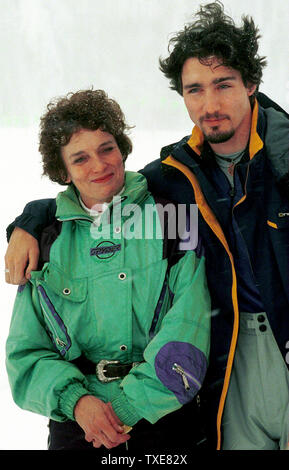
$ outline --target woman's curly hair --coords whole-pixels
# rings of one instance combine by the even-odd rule
[[[189,58],[194,57],[198,58],[203,65],[211,65],[212,61],[212,57],[216,57],[223,65],[239,71],[245,86],[252,84],[257,85],[256,93],[261,82],[262,74],[262,69],[266,64],[265,57],[260,57],[257,53],[258,49],[259,29],[255,26],[252,17],[242,16],[243,23],[242,27],[237,27],[232,19],[224,13],[224,8],[221,2],[217,1],[200,7],[199,12],[195,15],[200,18],[196,21],[185,26],[183,30],[176,34],[169,42],[168,51],[173,45],[173,50],[165,60],[159,59],[160,69],[170,81],[170,88],[182,95],[182,84],[181,75],[184,62]]]
[[[40,126],[40,133],[39,150],[42,155],[43,169],[43,174],[48,176],[51,180],[62,185],[66,185],[67,173],[61,154],[61,147],[68,144],[73,134],[77,132],[81,129],[94,130],[100,129],[113,135],[121,152],[124,162],[132,149],[132,143],[126,133],[130,128],[126,123],[124,115],[118,103],[112,99],[108,98],[107,94],[102,90],[96,90],[90,89],[67,94],[66,96],[55,99],[50,102],[47,107],[47,112],[41,117]]]

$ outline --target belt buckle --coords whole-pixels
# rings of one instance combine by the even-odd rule
[[[119,377],[106,377],[103,373],[107,371],[104,368],[109,364],[117,364],[121,361],[115,360],[116,361],[111,361],[104,359],[103,358],[96,366],[96,373],[97,377],[100,381],[105,383],[110,382],[121,378]]]

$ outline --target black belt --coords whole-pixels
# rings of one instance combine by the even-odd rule
[[[97,363],[92,362],[84,356],[80,356],[80,357],[72,361],[71,362],[79,368],[79,369],[84,375],[95,374],[101,382],[108,382],[122,378],[128,374],[132,367],[133,367],[141,362],[135,362],[127,364],[120,363],[119,361],[102,360]]]

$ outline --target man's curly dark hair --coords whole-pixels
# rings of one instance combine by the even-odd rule
[[[47,107],[47,112],[41,117],[40,126],[40,133],[39,150],[42,155],[43,169],[43,174],[48,176],[51,180],[62,185],[66,185],[67,173],[61,154],[61,147],[68,144],[73,134],[77,132],[81,129],[94,130],[100,129],[113,135],[121,152],[124,162],[132,149],[132,143],[130,139],[125,133],[131,128],[126,124],[124,115],[119,105],[115,100],[108,98],[107,94],[102,90],[96,90],[90,89],[67,94],[66,96],[57,98],[49,103]]]
[[[245,16],[241,17],[243,22],[242,27],[237,27],[232,18],[225,14],[223,4],[217,0],[216,2],[201,6],[199,11],[196,15],[199,19],[192,23],[187,24],[182,31],[178,32],[169,42],[168,51],[173,45],[173,50],[165,60],[159,59],[160,69],[170,81],[170,88],[182,95],[182,84],[181,75],[184,62],[189,58],[196,57],[203,65],[211,65],[213,57],[217,58],[221,64],[239,71],[245,86],[252,84],[257,86],[254,96],[255,95],[261,82],[262,74],[262,69],[266,64],[265,57],[260,57],[257,53],[258,49],[259,31],[251,17]]]

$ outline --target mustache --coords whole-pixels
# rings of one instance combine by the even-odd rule
[[[217,112],[216,112],[212,114],[207,113],[203,116],[200,117],[200,120],[201,124],[204,120],[211,119],[229,119],[231,118],[227,115],[224,115],[220,114]]]

